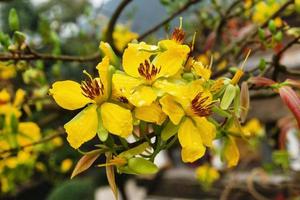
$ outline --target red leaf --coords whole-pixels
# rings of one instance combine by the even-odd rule
[[[279,93],[281,97],[281,98],[285,104],[286,104],[289,109],[293,114],[297,121],[298,125],[299,128],[300,126],[300,99],[298,95],[296,93],[291,87],[287,86],[284,86],[279,88]]]

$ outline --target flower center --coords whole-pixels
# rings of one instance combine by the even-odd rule
[[[149,63],[148,60],[145,60],[145,62],[140,64],[139,68],[138,69],[139,74],[144,77],[147,81],[153,80],[154,77],[160,72],[161,68],[161,67],[158,68],[154,66],[155,65]]]
[[[82,94],[87,97],[93,100],[94,100],[101,95],[105,94],[104,93],[104,86],[100,79],[89,79],[91,80],[82,81],[81,86],[82,92],[83,90]]]
[[[180,28],[175,28],[172,34],[172,40],[176,41],[177,43],[182,44],[184,40],[185,36],[185,32]]]
[[[201,117],[208,116],[210,115],[212,111],[211,110],[213,104],[214,103],[209,100],[209,96],[204,96],[202,92],[201,92],[192,100],[191,105],[191,106],[193,113]]]

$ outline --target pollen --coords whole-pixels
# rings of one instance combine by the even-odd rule
[[[195,114],[201,117],[209,116],[210,115],[212,111],[211,110],[213,104],[214,103],[209,100],[209,96],[204,96],[202,92],[201,92],[192,100],[191,105],[191,107],[194,113]]]
[[[100,96],[104,94],[104,88],[103,84],[100,79],[89,79],[91,80],[82,81],[81,86],[82,92],[83,90],[82,94],[87,97],[93,100]]]
[[[148,60],[145,60],[145,62],[140,64],[139,68],[138,69],[139,74],[145,78],[145,79],[149,81],[150,80],[151,80],[160,72],[161,68],[161,67],[158,68],[152,64],[150,64]]]
[[[181,29],[179,28],[175,28],[172,34],[172,40],[176,41],[177,43],[182,44],[184,40],[185,36],[185,32]]]

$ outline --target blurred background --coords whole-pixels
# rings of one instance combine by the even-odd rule
[[[300,47],[298,42],[300,33],[299,2],[283,0],[239,0],[135,0],[129,1],[111,0],[0,0],[0,91],[5,87],[12,95],[11,100],[17,97],[16,89],[21,88],[27,93],[21,109],[22,115],[19,120],[36,122],[40,130],[30,128],[29,132],[35,132],[37,136],[36,144],[29,147],[35,153],[19,154],[21,145],[6,149],[0,147],[1,159],[8,154],[10,159],[0,161],[0,180],[1,192],[0,199],[12,199],[29,200],[37,199],[60,200],[77,200],[89,199],[104,200],[115,199],[107,183],[105,169],[94,166],[71,180],[71,173],[83,152],[88,151],[90,145],[94,145],[93,140],[77,152],[67,143],[62,126],[77,113],[67,112],[58,106],[48,95],[49,86],[56,80],[82,80],[82,69],[96,74],[95,67],[100,60],[99,45],[100,41],[109,41],[108,35],[112,35],[115,50],[121,54],[128,42],[136,39],[154,43],[161,39],[169,37],[175,27],[179,26],[179,17],[183,16],[183,27],[186,32],[186,41],[191,43],[195,32],[197,32],[194,48],[199,60],[208,64],[210,57],[214,57],[214,78],[223,75],[231,77],[244,58],[244,52],[248,49],[252,49],[252,53],[246,64],[246,77],[261,74],[279,81],[289,79],[298,80],[300,73]],[[250,90],[251,98],[249,115],[242,127],[244,131],[253,136],[250,140],[239,139],[240,161],[238,167],[227,169],[220,157],[221,151],[216,140],[214,153],[209,153],[195,163],[186,165],[181,162],[179,144],[166,151],[162,151],[154,161],[160,168],[159,173],[153,176],[135,176],[123,174],[116,174],[116,180],[120,193],[120,199],[126,200],[153,199],[252,199],[300,199],[300,160],[299,129],[291,113],[281,100],[280,96],[269,90],[254,89]],[[25,40],[28,47],[24,51],[28,58],[17,60],[9,56],[18,55],[17,49],[22,49],[21,36],[14,36],[15,29],[26,36]],[[117,21],[113,32],[108,33],[108,27],[115,16]],[[14,15],[12,9],[18,14],[18,28],[14,29]],[[274,66],[284,66],[279,71],[275,73],[270,69]],[[100,157],[95,164],[105,163],[105,159]],[[123,2],[124,6],[119,13],[115,12]],[[13,67],[4,67],[4,63]],[[199,165],[207,167],[199,169]]]

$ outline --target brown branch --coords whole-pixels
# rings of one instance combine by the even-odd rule
[[[61,55],[55,55],[44,53],[39,53],[35,52],[33,55],[33,53],[25,54],[0,54],[0,61],[17,60],[53,60],[77,62],[91,62],[96,61],[100,59],[100,55],[98,52],[88,56],[81,56]]]
[[[0,151],[0,155],[8,153],[18,152],[16,151],[24,150],[26,148],[40,144],[45,143],[52,140],[53,139],[62,135],[65,133],[64,131],[60,129],[57,133],[53,134],[54,135],[47,136],[44,138],[38,141],[24,145],[19,147],[7,149],[7,150]]]
[[[250,40],[251,42],[253,38],[257,35],[258,31],[258,29],[257,28],[254,32],[247,35],[239,40],[235,42],[231,45],[225,50],[220,57],[216,62],[216,64],[220,63],[226,56],[230,54],[234,51],[236,46],[240,47],[240,49],[238,53],[236,54],[238,58],[240,56],[246,46],[247,46]],[[295,1],[294,0],[290,0],[285,3],[272,15],[259,27],[261,28],[265,28],[268,24],[269,21],[275,18],[291,4]],[[229,69],[225,69],[219,72],[215,75],[213,76],[220,75],[221,75],[227,72],[228,70]]]
[[[108,22],[108,27],[106,33],[105,32],[105,37],[107,41],[111,46],[116,53],[120,53],[115,46],[114,40],[113,38],[113,34],[116,23],[120,15],[124,9],[132,0],[123,0],[119,5],[111,17],[109,23]]]
[[[286,67],[285,67],[280,64],[280,60],[284,52],[285,52],[295,44],[297,44],[299,42],[300,36],[298,36],[291,41],[285,45],[285,47],[281,49],[278,53],[274,55],[272,59],[272,63],[274,67],[273,75],[272,76],[273,80],[277,80],[278,75],[280,71],[283,72],[287,72],[287,71]]]
[[[186,10],[191,6],[197,3],[203,1],[201,0],[189,0],[187,3],[178,10],[171,15],[167,18],[153,27],[148,30],[142,34],[141,34],[137,40],[142,40],[151,34],[155,32],[168,23],[177,16]]]

